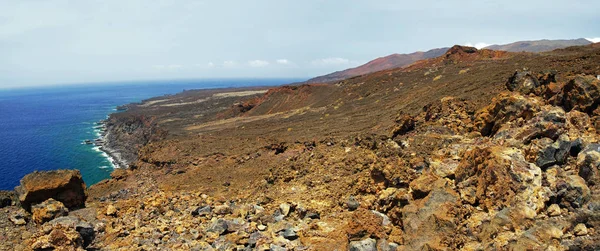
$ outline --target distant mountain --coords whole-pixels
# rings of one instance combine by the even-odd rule
[[[424,52],[416,52],[408,54],[394,54],[384,57],[378,58],[358,67],[352,68],[313,78],[307,81],[307,83],[321,83],[341,80],[357,76],[375,72],[383,70],[403,67],[420,60],[434,58],[444,55],[449,48],[437,48],[439,49],[434,49]]]
[[[508,44],[500,45],[493,45],[485,47],[485,49],[497,50],[513,52],[540,52],[549,51],[557,49],[564,48],[572,46],[580,46],[593,43],[583,38],[578,39],[566,40],[548,40],[520,41]]]

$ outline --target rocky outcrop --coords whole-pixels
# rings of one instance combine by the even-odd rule
[[[54,170],[56,171],[36,172],[27,175],[21,180],[20,185],[15,190],[17,191],[21,205],[27,210],[31,210],[32,205],[43,202],[51,198],[64,204],[67,208],[72,209],[81,208],[85,206],[86,194],[86,187],[79,170]]]
[[[561,93],[554,98],[555,104],[560,105],[565,108],[566,111],[576,110],[590,114],[595,111],[600,103],[600,80],[592,76],[586,75],[580,75],[569,81],[564,87]]]

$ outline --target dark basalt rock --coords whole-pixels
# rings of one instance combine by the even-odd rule
[[[536,88],[540,86],[540,84],[536,77],[528,71],[523,71],[521,72],[517,71],[509,78],[507,84],[506,82],[506,87],[511,91],[517,91],[523,94],[528,94],[534,92]]]

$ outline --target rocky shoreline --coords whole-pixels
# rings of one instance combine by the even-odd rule
[[[95,123],[94,130],[99,130],[98,136],[99,137],[91,140],[85,140],[84,143],[89,145],[93,145],[98,148],[98,150],[105,154],[107,159],[111,164],[115,168],[127,168],[129,164],[126,160],[122,158],[119,151],[110,147],[111,143],[110,138],[110,129],[108,125],[108,120],[110,116],[108,114],[108,118]]]

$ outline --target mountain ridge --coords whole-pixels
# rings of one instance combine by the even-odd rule
[[[411,53],[401,54],[397,53],[386,56],[376,58],[362,65],[355,67],[312,78],[304,83],[322,83],[338,81],[354,77],[384,70],[407,67],[419,61],[429,59],[436,58],[445,54],[451,47],[434,48],[427,51],[419,51]],[[496,51],[519,52],[545,52],[572,46],[580,46],[592,44],[594,43],[584,38],[576,39],[559,39],[553,40],[547,39],[535,40],[519,41],[507,44],[496,44],[481,48]]]

